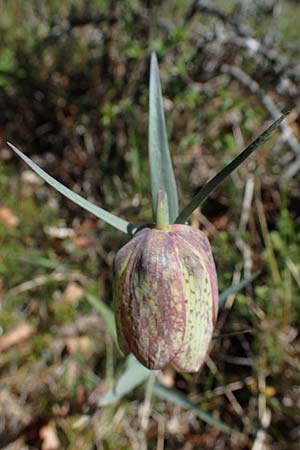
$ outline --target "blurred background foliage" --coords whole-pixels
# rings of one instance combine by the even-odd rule
[[[7,450],[30,449],[217,449],[299,449],[300,435],[300,331],[300,196],[299,191],[300,149],[299,138],[300,78],[299,31],[300,9],[297,1],[279,0],[182,1],[114,0],[90,1],[0,0],[0,401],[0,447]],[[219,316],[215,339],[205,366],[197,375],[176,374],[170,367],[158,375],[161,384],[186,394],[193,402],[234,430],[229,436],[197,419],[193,411],[185,410],[152,394],[139,387],[112,406],[98,407],[98,402],[124,370],[124,361],[114,344],[106,322],[95,307],[95,300],[110,306],[113,255],[128,239],[98,221],[55,193],[20,162],[5,145],[7,139],[19,146],[45,170],[78,193],[130,221],[141,224],[152,220],[147,145],[149,56],[152,49],[158,53],[171,151],[182,207],[199,188],[284,110],[292,110],[286,121],[262,149],[217,190],[191,220],[192,225],[204,229],[212,242],[221,291],[257,270],[262,275],[242,293],[229,296]]]

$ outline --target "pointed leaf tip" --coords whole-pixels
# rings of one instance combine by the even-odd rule
[[[289,113],[289,111],[284,113],[276,120],[260,135],[233,160],[217,174],[203,187],[199,191],[192,199],[190,203],[182,210],[174,222],[180,224],[186,222],[193,212],[196,209],[201,205],[215,188],[222,182],[236,169],[256,150],[261,146],[280,125],[285,118]]]
[[[156,63],[158,65],[157,55],[155,51],[152,51],[151,54],[151,63],[152,65]]]
[[[122,232],[132,235],[137,230],[136,226],[128,222],[93,204],[68,188],[49,175],[29,158],[19,149],[9,142],[7,142],[7,145],[38,175],[46,182],[55,189],[74,203],[78,205],[98,218]]]
[[[149,156],[151,184],[153,217],[154,221],[156,217],[157,201],[158,191],[162,190],[166,192],[168,196],[169,213],[170,223],[173,223],[178,214],[178,201],[176,184],[169,152],[168,140],[165,119],[158,64],[156,55],[153,51],[151,55],[150,72],[149,107]]]

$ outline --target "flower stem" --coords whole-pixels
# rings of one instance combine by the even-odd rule
[[[156,226],[155,228],[162,231],[168,231],[169,229],[169,219],[168,202],[167,193],[164,191],[160,190],[158,193],[157,197],[157,201],[156,222]]]

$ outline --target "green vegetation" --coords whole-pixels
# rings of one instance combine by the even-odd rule
[[[299,173],[282,181],[281,175],[289,169],[294,157],[288,141],[278,141],[279,131],[244,165],[221,185],[191,218],[192,225],[205,230],[211,242],[218,270],[220,292],[257,270],[260,274],[256,281],[237,294],[229,295],[220,314],[208,362],[197,375],[178,374],[171,367],[159,375],[159,385],[152,379],[125,394],[114,404],[104,405],[104,400],[126,369],[124,359],[115,345],[110,311],[111,299],[112,259],[127,238],[60,197],[55,191],[39,181],[5,146],[7,139],[19,146],[46,171],[85,198],[133,223],[151,222],[152,218],[147,145],[149,54],[155,49],[159,56],[170,148],[178,189],[181,211],[195,193],[273,121],[261,98],[224,72],[224,64],[237,66],[255,80],[280,111],[293,110],[287,121],[297,140],[297,91],[279,90],[281,77],[279,66],[232,43],[236,31],[229,23],[222,24],[227,43],[220,43],[218,33],[210,42],[208,33],[221,26],[219,17],[201,12],[183,25],[188,5],[173,0],[163,5],[138,1],[100,2],[22,2],[1,0],[0,5],[0,108],[0,417],[6,428],[0,432],[0,448],[14,442],[14,448],[46,448],[50,434],[58,440],[53,448],[75,449],[150,449],[163,448],[252,449],[259,431],[263,431],[268,446],[284,450],[298,448],[299,401],[300,245]],[[295,30],[297,7],[291,2],[278,2],[282,9],[274,15],[262,7],[247,16],[239,1],[213,4],[229,12],[233,20],[249,28],[262,41],[267,29],[276,36],[270,47],[286,58],[292,69],[298,62],[299,37]],[[225,425],[231,432],[221,431]],[[13,334],[15,341],[6,341]],[[201,48],[203,35],[207,40]]]

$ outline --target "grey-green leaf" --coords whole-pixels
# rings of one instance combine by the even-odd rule
[[[175,223],[185,223],[191,215],[193,211],[201,205],[215,188],[225,179],[237,168],[256,150],[266,141],[275,129],[277,129],[289,112],[283,114],[275,121],[256,139],[241,153],[230,163],[223,169],[214,177],[194,196],[189,204],[182,210],[177,218],[176,217]]]
[[[46,182],[53,187],[59,192],[73,202],[102,220],[120,231],[128,234],[132,236],[137,229],[137,227],[130,223],[123,219],[118,217],[99,207],[93,204],[71,190],[65,186],[49,175],[37,165],[20,150],[12,144],[8,142],[8,144],[15,153],[29,165],[31,169],[35,172]]]
[[[169,151],[168,142],[163,105],[157,58],[154,52],[151,56],[150,79],[149,104],[149,154],[152,200],[153,218],[156,219],[156,213],[157,195],[160,190],[166,191],[168,198],[170,224],[174,222],[178,214],[178,200],[176,184]]]
[[[116,402],[139,385],[145,382],[149,376],[151,371],[142,366],[131,354],[127,359],[127,367],[126,369],[114,387],[109,390],[98,402],[98,406],[106,406]],[[170,389],[163,387],[160,383],[156,382],[153,388],[153,393],[160,398],[176,404],[183,408],[193,411],[195,415],[205,422],[221,431],[228,433],[232,433],[232,430],[227,425],[211,416],[189,400],[183,393],[175,389]]]
[[[103,406],[108,405],[114,403],[120,399],[126,394],[131,391],[136,387],[144,382],[150,375],[151,371],[143,366],[135,359],[133,355],[130,355],[127,359],[128,364],[126,369],[114,387],[107,392],[103,397],[101,397],[98,403],[99,406]]]
[[[176,404],[183,408],[193,412],[195,415],[208,424],[218,429],[223,432],[231,434],[234,431],[224,423],[208,414],[196,405],[189,400],[186,395],[179,391],[175,389],[170,389],[163,386],[160,383],[156,382],[153,388],[153,392],[160,398],[164,399],[168,401]]]

